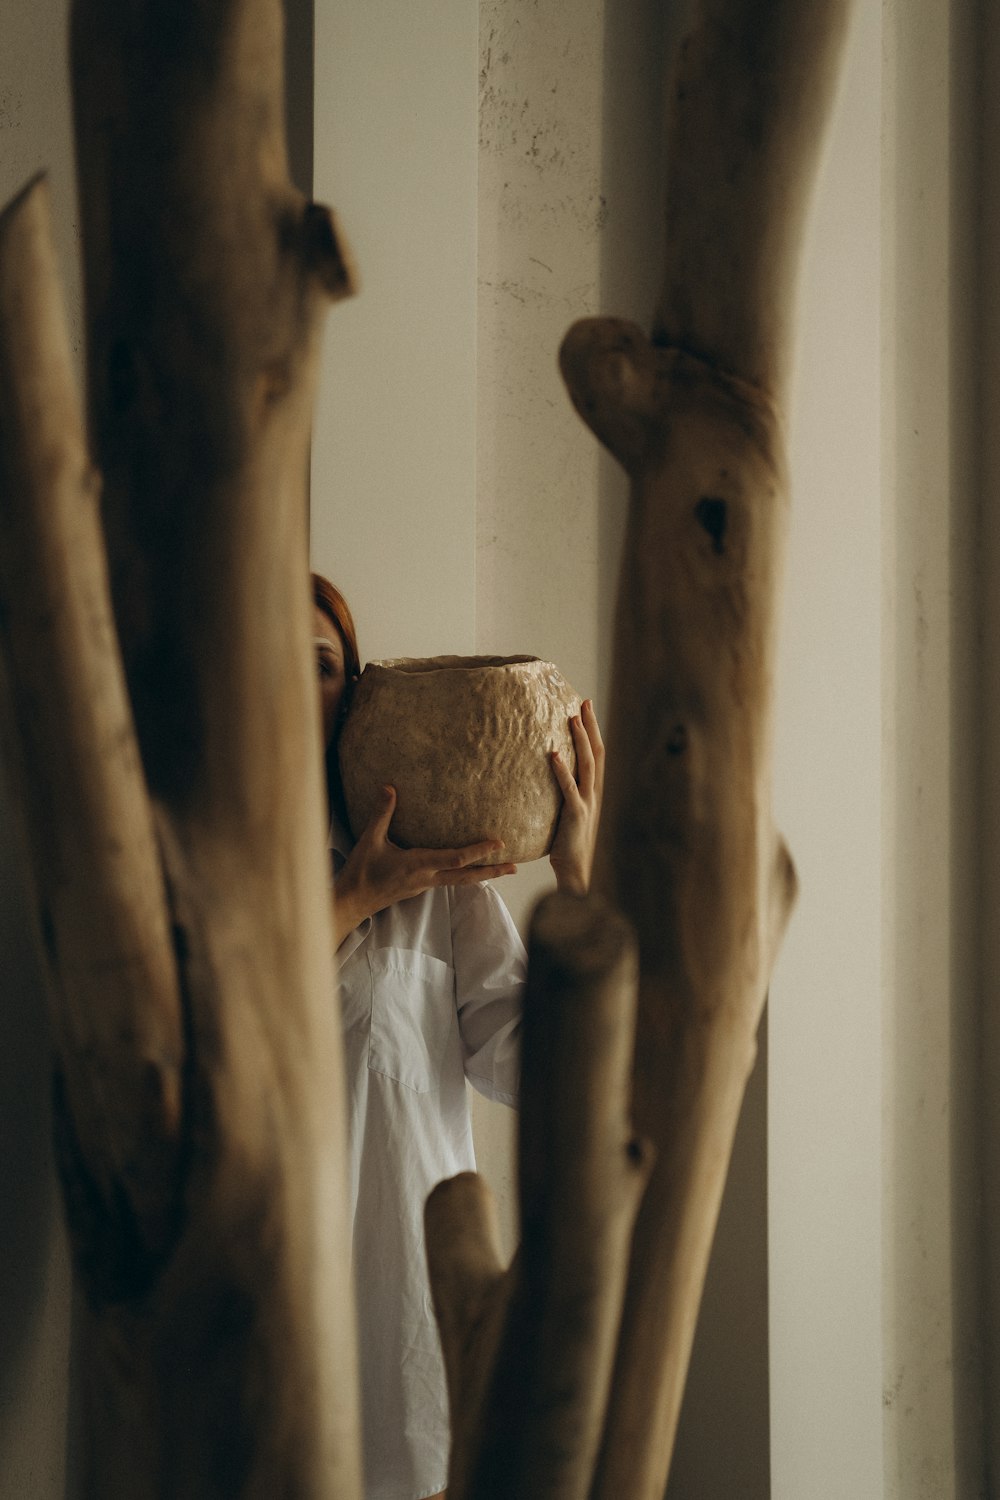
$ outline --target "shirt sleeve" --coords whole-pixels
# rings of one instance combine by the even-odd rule
[[[516,1106],[519,1086],[521,1014],[527,959],[519,934],[502,899],[491,886],[484,884],[452,887],[452,931],[458,1019],[466,1075],[475,1088],[486,1097]]]

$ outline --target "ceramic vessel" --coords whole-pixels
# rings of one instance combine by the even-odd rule
[[[358,682],[339,743],[341,773],[351,830],[357,838],[379,806],[384,785],[394,785],[399,798],[389,836],[404,847],[455,848],[486,839],[504,840],[503,860],[523,862],[541,858],[552,844],[562,800],[551,766],[550,751],[558,748],[569,765],[575,767],[575,753],[568,721],[582,702],[553,664],[531,657],[446,657],[386,660],[368,663]]]

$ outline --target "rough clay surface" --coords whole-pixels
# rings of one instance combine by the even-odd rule
[[[372,661],[362,673],[340,740],[340,767],[350,826],[357,838],[377,808],[385,785],[395,785],[399,801],[389,834],[405,847],[452,848],[492,838],[505,841],[504,859],[522,863],[542,857],[551,848],[562,801],[548,756],[558,748],[568,764],[575,767],[575,753],[568,721],[582,702],[553,664],[530,657],[445,657]]]

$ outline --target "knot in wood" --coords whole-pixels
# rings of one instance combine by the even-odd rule
[[[678,723],[672,729],[667,739],[666,748],[668,754],[674,756],[683,754],[688,745],[688,734],[686,726],[682,723]]]
[[[698,502],[695,508],[696,519],[711,539],[714,552],[718,555],[723,555],[725,550],[725,538],[728,522],[728,505],[724,499],[717,497],[703,497]]]

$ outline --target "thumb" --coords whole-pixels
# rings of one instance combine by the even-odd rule
[[[373,830],[378,836],[384,839],[388,837],[388,829],[396,808],[397,795],[394,787],[387,786],[382,789],[382,801],[372,820]]]

